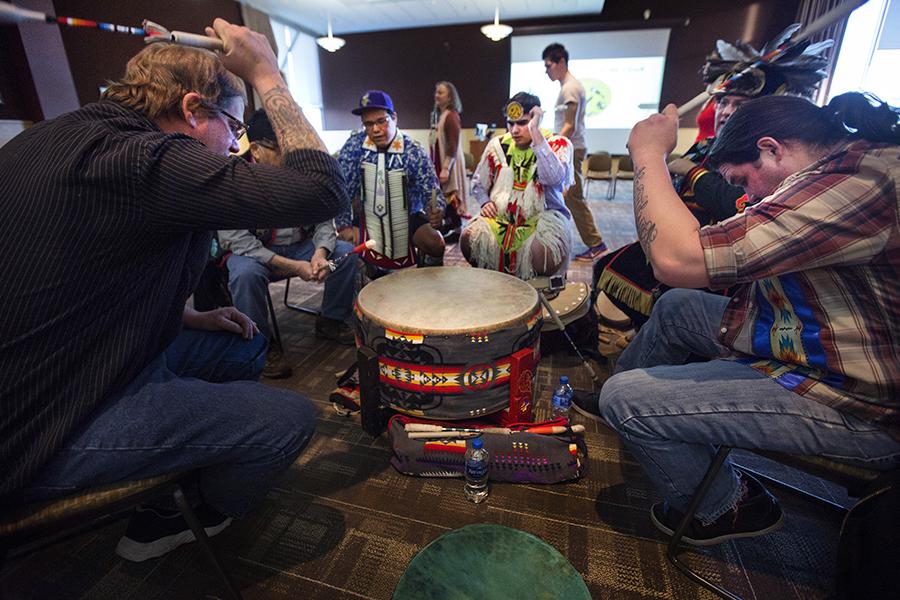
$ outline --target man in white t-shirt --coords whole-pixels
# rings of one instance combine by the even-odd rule
[[[565,203],[572,215],[581,240],[588,247],[586,251],[575,256],[576,260],[592,261],[604,254],[607,248],[595,223],[591,210],[583,195],[582,179],[582,164],[586,151],[584,132],[584,125],[586,94],[583,86],[568,69],[569,54],[563,45],[555,43],[546,47],[542,54],[546,72],[551,81],[559,81],[561,88],[554,109],[554,133],[569,138],[574,148],[575,183],[568,190],[565,196]]]

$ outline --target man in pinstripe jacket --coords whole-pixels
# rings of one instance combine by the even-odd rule
[[[185,306],[207,259],[213,230],[311,224],[330,219],[348,206],[340,171],[290,95],[265,37],[217,18],[207,33],[223,39],[226,51],[218,57],[204,50],[161,44],[150,45],[129,61],[124,77],[110,86],[101,101],[32,127],[0,149],[0,236],[5,242],[0,264],[0,446],[4,466],[0,480],[0,504],[51,498],[94,486],[197,468],[202,522],[215,534],[251,507],[306,446],[314,430],[315,407],[299,394],[254,383],[264,362],[266,343],[251,320],[233,308],[201,313]],[[236,148],[246,96],[241,77],[259,92],[285,155],[284,166],[252,165],[227,153]],[[191,539],[185,523],[171,512],[147,509],[136,513],[117,551],[136,561],[158,556]]]

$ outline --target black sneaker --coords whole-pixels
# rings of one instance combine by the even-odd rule
[[[282,379],[292,376],[292,369],[285,364],[282,352],[276,348],[272,348],[267,352],[265,365],[262,374],[263,377],[270,379]]]
[[[785,517],[777,501],[759,482],[743,473],[741,477],[742,496],[735,508],[730,510],[711,523],[705,524],[696,518],[691,521],[682,538],[685,543],[697,546],[709,546],[733,539],[754,537],[770,533],[780,528]],[[652,505],[650,517],[654,525],[669,536],[674,535],[674,531],[683,516],[680,512],[670,507],[666,501]]]
[[[600,421],[602,418],[599,412],[599,391],[591,391],[575,390],[573,394],[572,403],[572,408],[577,412],[591,419]]]
[[[178,511],[138,507],[129,521],[125,534],[120,540],[115,550],[118,555],[130,561],[137,562],[162,556],[182,545],[196,540],[195,535]],[[211,537],[218,534],[231,524],[233,518],[224,516],[205,504],[200,504],[195,511],[207,535]]]
[[[351,327],[343,321],[337,320],[322,316],[316,318],[315,329],[315,333],[317,338],[333,340],[343,345],[355,345],[355,336]]]

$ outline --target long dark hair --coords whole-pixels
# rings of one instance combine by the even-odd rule
[[[760,153],[756,144],[761,137],[771,137],[780,141],[793,141],[817,148],[824,148],[844,140],[864,139],[873,142],[884,142],[900,144],[900,129],[897,109],[869,94],[851,92],[837,96],[826,106],[821,108],[804,98],[789,96],[766,96],[744,103],[727,122],[719,133],[709,155],[709,160],[715,164],[742,164],[758,160]]]
[[[450,99],[449,109],[461,114],[463,109],[461,100],[458,92],[454,84],[448,81],[443,80],[436,83],[435,87],[442,85],[447,88]],[[431,115],[431,126],[435,128],[441,116],[441,108],[435,103]]]

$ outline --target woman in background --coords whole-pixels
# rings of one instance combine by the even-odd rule
[[[455,242],[459,236],[462,218],[469,218],[467,210],[467,184],[464,153],[461,142],[461,122],[459,113],[463,110],[459,95],[454,85],[448,81],[439,81],[435,87],[434,98],[435,102],[431,120],[432,130],[431,154],[446,202],[446,209],[444,221],[441,231],[448,243]]]

